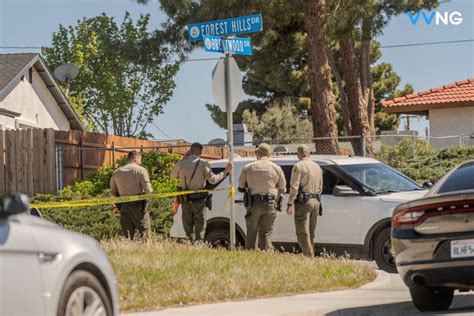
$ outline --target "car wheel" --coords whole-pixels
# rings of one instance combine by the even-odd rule
[[[72,273],[67,280],[60,297],[59,306],[57,315],[64,316],[94,315],[95,316],[112,316],[112,304],[104,288],[95,276],[86,271],[79,270]]]
[[[447,310],[450,306],[452,302],[454,294],[454,289],[438,287],[419,286],[409,287],[411,297],[414,304],[416,308],[420,311],[438,311]]]
[[[220,228],[219,229],[215,229],[211,231],[206,235],[205,239],[211,246],[215,248],[219,248],[230,249],[230,241],[229,230]]]
[[[390,232],[392,228],[388,227],[379,232],[375,239],[374,244],[374,258],[378,267],[382,270],[391,273],[397,273],[395,262],[391,249],[391,245]]]

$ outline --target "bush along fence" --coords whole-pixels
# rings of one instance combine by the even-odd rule
[[[83,180],[90,174],[104,167],[115,167],[116,161],[124,157],[132,150],[147,152],[175,153],[184,154],[189,148],[190,143],[183,140],[169,141],[154,141],[100,134],[75,131],[64,132],[51,129],[27,129],[23,130],[16,130],[0,131],[0,196],[8,193],[21,192],[29,195],[54,193],[66,186],[72,185],[78,180]],[[205,146],[202,158],[211,159],[219,159],[228,157],[228,149],[224,146]],[[237,150],[237,154],[244,157],[253,155],[253,151]]]
[[[119,221],[113,214],[111,205],[99,205],[95,206],[54,208],[40,209],[44,217],[68,229],[87,234],[99,240],[115,237],[120,234],[120,228]],[[59,190],[57,194],[38,194],[33,198],[33,203],[41,203],[71,201],[83,200],[95,198],[109,197],[109,182],[114,169],[109,166],[87,174],[83,180],[79,180],[72,185]],[[153,189],[155,193],[175,192],[178,184],[176,180],[172,180],[170,176],[171,170],[181,158],[181,154],[173,153],[144,152],[142,158],[142,165],[148,170]],[[173,220],[173,214],[174,198],[161,198],[149,200],[150,227],[155,234],[168,236]],[[126,156],[116,161],[117,166],[126,164]]]

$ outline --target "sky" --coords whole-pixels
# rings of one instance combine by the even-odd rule
[[[52,33],[58,30],[59,24],[66,26],[75,25],[80,18],[97,16],[103,12],[121,22],[126,11],[130,12],[132,18],[136,19],[141,14],[151,14],[150,29],[160,28],[161,23],[165,21],[166,15],[160,11],[158,0],[151,0],[148,5],[141,5],[129,0],[0,0],[0,46],[48,46],[51,42]],[[217,61],[191,61],[182,65],[176,77],[176,86],[173,97],[164,109],[164,113],[153,122],[160,130],[151,124],[148,129],[157,139],[182,139],[206,143],[215,138],[226,138],[226,130],[219,128],[212,120],[209,113],[205,107],[205,103],[215,103],[212,96],[212,82],[211,73]],[[380,61],[390,63],[401,78],[401,85],[412,84],[417,92],[458,81],[474,77],[474,42],[469,42],[438,45],[391,48],[382,48],[383,55]],[[418,43],[474,39],[474,0],[453,0],[441,4],[435,11],[452,13],[459,12],[462,16],[462,24],[436,25],[435,19],[428,26],[421,16],[414,26],[408,16],[403,15],[393,18],[377,38],[383,46]],[[427,125],[426,119],[413,120],[411,122],[412,129],[417,129],[423,136]],[[191,59],[219,57],[220,55],[197,50],[190,57]],[[0,53],[29,52],[39,52],[37,49],[22,50],[0,48]],[[427,12],[426,17],[430,18],[431,12]]]

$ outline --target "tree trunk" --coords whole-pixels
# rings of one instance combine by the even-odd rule
[[[352,135],[352,130],[350,120],[348,105],[347,95],[344,88],[343,81],[335,63],[334,57],[328,48],[328,54],[333,76],[334,76],[338,89],[341,108],[341,113],[343,118],[344,124],[345,130],[346,128],[347,135]]]
[[[375,106],[374,92],[373,90],[371,70],[370,63],[370,47],[372,38],[371,33],[372,16],[364,18],[362,25],[362,33],[361,56],[360,69],[361,77],[361,81],[363,94],[367,104],[367,109],[368,119],[371,131],[371,134],[374,134],[375,128],[374,124]]]
[[[331,69],[329,64],[328,47],[327,40],[325,36],[328,16],[326,0],[311,0],[305,20],[305,25],[308,36],[309,47],[308,56],[308,72],[312,111],[313,132],[315,138],[324,137],[328,139],[315,141],[316,149],[317,153],[326,154],[339,154],[338,133],[336,121],[335,98],[332,89]]]
[[[367,102],[364,97],[356,55],[352,33],[348,33],[341,38],[339,42],[344,74],[345,86],[347,95],[350,120],[351,121],[352,135],[356,136],[365,135],[371,135],[371,130],[367,112]],[[366,138],[366,153],[362,153],[362,146],[359,140],[352,141],[354,151],[356,155],[372,154],[372,138]]]

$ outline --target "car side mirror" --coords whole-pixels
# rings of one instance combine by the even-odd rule
[[[432,181],[425,181],[422,186],[422,187],[427,189],[431,189],[434,185]]]
[[[30,202],[28,196],[24,194],[17,193],[10,195],[5,196],[1,199],[0,206],[0,217],[7,217],[18,214],[23,213],[29,210]]]
[[[354,190],[348,186],[344,185],[338,185],[333,188],[333,195],[336,196],[342,196],[340,197],[347,196],[359,196],[360,194],[358,191]]]

